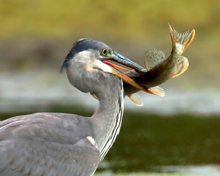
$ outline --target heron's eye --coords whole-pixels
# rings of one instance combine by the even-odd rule
[[[108,51],[105,47],[105,49],[103,49],[101,54],[104,56],[107,56],[108,55]]]

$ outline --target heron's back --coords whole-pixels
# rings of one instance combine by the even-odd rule
[[[28,175],[32,176],[39,175],[44,176],[61,175],[65,176],[80,175],[89,175],[93,173],[98,165],[99,161],[99,152],[96,147],[88,138],[93,133],[89,119],[75,115],[55,113],[38,113],[34,114],[14,117],[10,119],[0,122],[0,175],[9,176],[24,176]]]

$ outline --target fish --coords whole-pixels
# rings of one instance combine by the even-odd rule
[[[181,75],[188,69],[189,65],[189,59],[182,55],[191,44],[195,37],[195,29],[181,33],[177,32],[169,23],[169,32],[171,39],[172,44],[172,48],[169,56],[166,59],[164,52],[158,49],[150,49],[145,52],[145,63],[146,71],[142,72],[138,72],[138,73],[133,70],[127,73],[134,81],[147,91],[144,91],[154,95],[163,96],[165,95],[165,92],[159,85],[169,80],[170,79],[175,78]],[[139,90],[125,83],[124,87],[126,95],[134,102],[138,102],[138,104],[142,104],[137,98],[133,95],[139,91]]]

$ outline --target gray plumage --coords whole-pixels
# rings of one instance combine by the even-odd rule
[[[75,115],[46,113],[39,113],[35,114],[27,115],[12,118],[1,122],[0,126],[0,175],[9,176],[56,176],[76,176],[81,175],[83,169],[84,175],[88,175],[95,170],[100,158],[98,149],[88,140],[87,136],[91,136],[91,128],[87,127],[92,125],[88,120]],[[82,132],[81,128],[85,129]]]
[[[119,133],[122,121],[124,106],[124,96],[123,83],[121,79],[103,71],[98,68],[94,67],[95,63],[100,56],[100,50],[107,45],[101,45],[96,48],[91,48],[87,46],[83,49],[75,53],[72,59],[68,58],[68,65],[66,69],[67,76],[71,84],[83,92],[95,94],[99,101],[99,107],[91,117],[82,117],[78,115],[58,113],[38,113],[14,117],[0,122],[0,175],[9,176],[88,176],[93,175],[99,164],[111,147],[116,138]]]

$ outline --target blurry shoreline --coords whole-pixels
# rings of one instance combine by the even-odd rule
[[[82,106],[88,109],[93,109],[98,105],[96,100],[88,94],[82,93],[76,89],[67,81],[65,73],[60,74],[58,70],[54,73],[54,70],[46,71],[39,71],[31,71],[21,72],[24,74],[16,74],[5,72],[0,74],[0,112],[17,112],[33,110],[38,111],[47,111],[51,106],[56,105],[71,107],[84,105]],[[160,97],[139,93],[144,104],[144,107],[138,107],[126,98],[125,105],[125,109],[131,110],[135,112],[165,115],[188,114],[195,114],[203,116],[214,115],[220,115],[220,110],[219,106],[220,98],[220,91],[208,89],[200,90],[183,89],[173,88],[174,86],[167,84],[161,87],[165,87],[166,96],[162,98]]]

